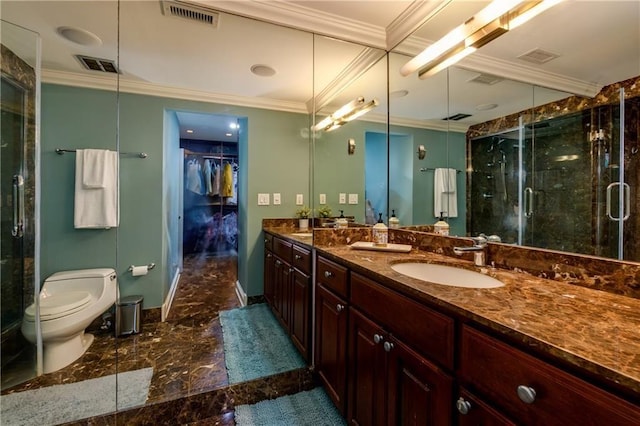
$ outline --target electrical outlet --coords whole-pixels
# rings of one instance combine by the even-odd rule
[[[273,193],[273,204],[276,205],[280,205],[281,203],[281,194],[279,193]]]
[[[358,204],[358,194],[349,194],[348,199],[348,203],[351,204]]]
[[[270,194],[268,193],[259,193],[258,196],[258,205],[261,206],[265,206],[270,204]]]
[[[319,194],[319,203],[322,205],[326,204],[326,194]]]
[[[296,205],[303,205],[304,203],[304,199],[303,194],[296,194]]]
[[[346,204],[346,193],[339,193],[339,204]]]

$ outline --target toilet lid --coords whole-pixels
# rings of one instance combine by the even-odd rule
[[[83,308],[91,299],[90,293],[86,291],[71,291],[57,294],[44,298],[40,298],[40,320],[47,320],[54,319],[63,316],[69,315]],[[35,303],[25,309],[25,316],[30,319],[35,319]]]

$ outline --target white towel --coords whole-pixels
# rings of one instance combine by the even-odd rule
[[[75,191],[74,214],[74,224],[75,228],[106,228],[117,227],[119,223],[119,197],[118,174],[119,158],[117,152],[109,151],[104,155],[104,188],[85,188],[83,184],[84,158],[83,150],[77,150],[76,157]]]
[[[88,189],[105,188],[107,176],[107,172],[106,168],[107,158],[109,154],[109,150],[93,149],[78,149],[76,155],[82,157],[83,164],[82,169],[82,180],[83,188]]]
[[[443,216],[452,218],[458,216],[457,208],[456,177],[457,173],[456,169],[446,168],[436,168],[434,172],[434,216],[439,218],[442,211]]]

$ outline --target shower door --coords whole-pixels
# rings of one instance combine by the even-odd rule
[[[8,23],[2,22],[1,45],[2,53],[0,104],[1,115],[0,170],[0,188],[1,232],[0,238],[1,324],[2,337],[1,346],[2,389],[6,388],[34,377],[37,372],[36,347],[25,340],[20,331],[24,309],[33,302],[36,291],[35,256],[35,183],[36,135],[36,79],[38,39],[36,34]]]

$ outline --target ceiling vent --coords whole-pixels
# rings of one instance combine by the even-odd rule
[[[217,12],[201,7],[181,2],[173,1],[161,1],[162,9],[164,15],[174,17],[186,19],[198,22],[217,28],[219,20],[219,15]]]
[[[548,62],[559,57],[560,55],[547,51],[540,49],[534,49],[517,57],[520,59],[531,63],[538,64],[543,64]]]
[[[81,63],[85,68],[90,70],[103,72],[116,74],[120,73],[114,61],[106,59],[97,58],[80,55],[74,55]]]
[[[494,75],[481,73],[475,77],[467,81],[470,82],[477,83],[487,85],[493,85],[504,80],[504,78],[500,77]]]
[[[443,118],[443,120],[448,121],[458,121],[471,116],[471,114],[459,113]]]

